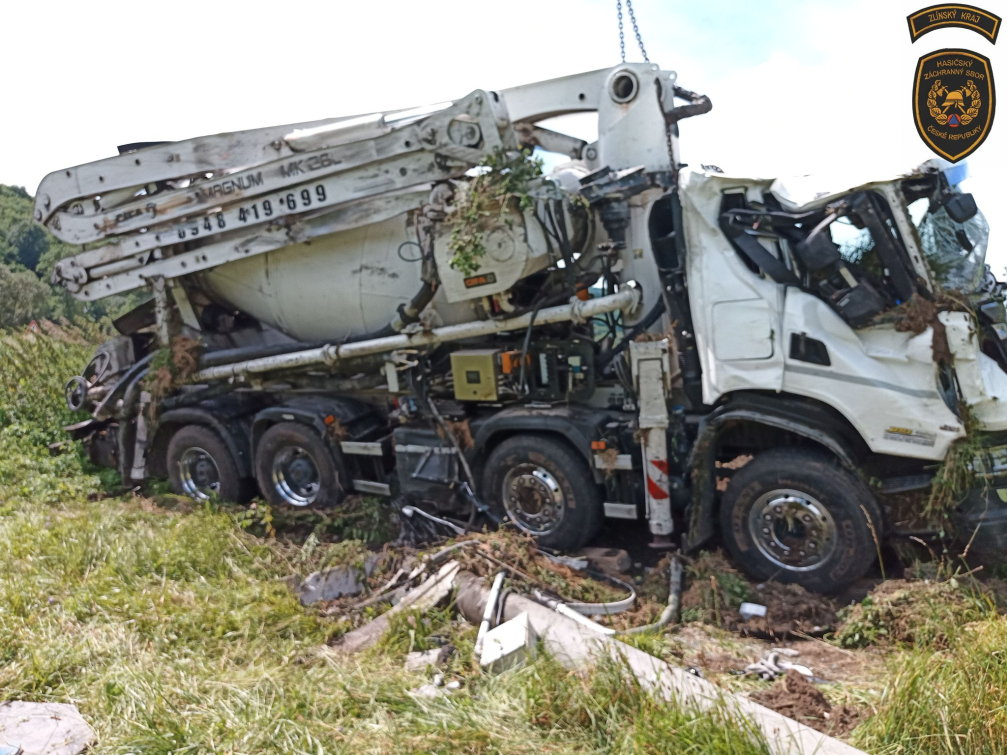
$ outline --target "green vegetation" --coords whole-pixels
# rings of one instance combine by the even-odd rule
[[[77,499],[102,489],[101,479],[95,474],[86,474],[83,460],[75,452],[51,457],[46,445],[66,440],[63,426],[76,420],[62,401],[62,386],[69,375],[77,374],[89,358],[92,348],[78,334],[68,334],[79,343],[58,340],[42,335],[0,338],[0,499],[3,511],[18,503],[54,504],[66,498]]]
[[[62,406],[62,383],[88,358],[90,347],[77,332],[60,340],[40,334],[0,339],[0,665],[0,694],[5,699],[74,702],[98,733],[96,753],[408,753],[766,753],[766,748],[749,724],[718,707],[711,714],[655,700],[610,667],[575,675],[544,656],[526,668],[493,677],[482,675],[471,660],[476,630],[446,610],[399,616],[379,645],[359,657],[345,657],[332,644],[350,625],[300,605],[283,578],[334,563],[359,561],[364,547],[362,542],[326,543],[334,528],[350,533],[334,516],[307,513],[284,522],[304,542],[292,543],[264,507],[242,510],[209,504],[195,508],[171,496],[103,498],[116,481],[102,480],[71,443],[60,456],[50,456],[45,444],[62,439],[61,425],[77,419]],[[432,645],[447,640],[458,649],[445,672],[465,684],[452,695],[429,699],[409,694],[427,679],[402,669],[403,654]],[[362,499],[350,520],[366,535],[379,523],[372,503]]]
[[[522,212],[532,207],[533,199],[527,194],[529,182],[542,175],[542,162],[540,158],[533,158],[529,150],[513,153],[497,150],[481,163],[477,174],[456,198],[454,209],[449,219],[454,224],[449,247],[453,253],[450,266],[468,277],[479,270],[480,261],[487,252],[483,230],[488,221],[506,217],[507,213],[516,210]]]
[[[33,198],[23,188],[0,185],[0,328],[21,327],[34,320],[67,318],[76,322],[86,319],[98,322],[115,318],[137,305],[146,297],[145,292],[133,292],[127,295],[110,297],[100,302],[86,304],[76,301],[64,289],[48,282],[56,262],[79,251],[76,247],[60,241],[32,220]]]
[[[1007,643],[1007,623],[1001,618],[981,621],[963,626],[953,633],[947,651],[935,653],[926,646],[900,655],[889,662],[889,682],[877,706],[877,712],[858,729],[854,737],[856,745],[876,755],[900,755],[907,752],[922,755],[993,755],[1007,751],[1007,656],[1003,653]]]
[[[865,647],[869,645],[888,643],[942,649],[951,646],[963,627],[973,622],[997,616],[997,607],[994,599],[976,586],[953,578],[943,581],[915,581],[893,580],[882,584],[858,604],[845,609],[840,613],[841,623],[835,638],[839,645],[846,647]]]
[[[750,585],[726,559],[720,551],[702,552],[695,560],[686,566],[689,587],[682,597],[682,618],[683,622],[701,621],[723,627],[727,616],[736,616],[741,603],[752,599]]]

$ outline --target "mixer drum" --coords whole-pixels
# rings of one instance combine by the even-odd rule
[[[380,222],[224,264],[199,275],[198,285],[209,298],[245,312],[299,340],[312,342],[359,337],[382,330],[395,318],[398,306],[409,302],[422,286],[420,252],[415,231],[405,214]],[[550,258],[543,230],[528,214],[512,213],[482,231],[486,249],[476,274],[465,274],[451,267],[451,224],[443,223],[437,229],[434,252],[440,285],[427,315],[432,325],[451,325],[477,318],[472,300],[506,291],[518,280],[549,266]]]
[[[299,340],[308,341],[338,340],[378,331],[388,325],[400,304],[408,303],[421,287],[419,253],[415,244],[407,244],[399,251],[404,242],[415,241],[415,233],[403,215],[378,223],[334,234],[226,264],[200,275],[201,286],[210,297],[251,315]]]

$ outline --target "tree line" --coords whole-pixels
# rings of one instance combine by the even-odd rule
[[[81,249],[61,241],[32,220],[34,199],[23,187],[0,185],[0,329],[23,327],[34,320],[67,318],[72,321],[86,320],[110,325],[111,320],[129,310],[144,298],[143,292],[114,297],[91,303],[79,302],[60,286],[51,283],[50,278],[54,265],[61,259],[78,253]]]

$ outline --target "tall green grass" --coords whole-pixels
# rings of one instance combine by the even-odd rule
[[[64,426],[83,418],[70,412],[63,399],[63,387],[68,378],[79,373],[90,358],[93,347],[86,343],[59,340],[43,334],[15,335],[0,335],[0,501],[9,504],[15,500],[49,504],[83,498],[101,488],[98,471],[86,464],[78,447],[70,445],[62,455],[51,456],[46,445],[66,440]]]
[[[488,678],[476,672],[470,659],[474,629],[441,611],[396,626],[380,647],[360,658],[347,658],[326,644],[346,627],[301,607],[281,579],[293,566],[273,542],[256,539],[238,528],[230,514],[207,507],[185,514],[165,512],[137,501],[104,501],[62,506],[24,506],[0,518],[0,683],[3,698],[75,702],[100,735],[97,751],[154,753],[213,752],[675,753],[766,753],[752,726],[723,712],[705,713],[654,699],[608,667],[579,676],[544,658],[523,670]],[[448,671],[465,677],[466,687],[448,698],[427,701],[408,694],[426,678],[402,671],[402,655],[410,649],[423,647],[435,632],[460,648],[456,664]]]
[[[938,653],[925,646],[897,656],[888,662],[890,678],[874,716],[857,729],[855,739],[858,746],[876,755],[997,755],[1007,752],[1007,619],[1001,617],[968,624],[956,632],[948,649]]]

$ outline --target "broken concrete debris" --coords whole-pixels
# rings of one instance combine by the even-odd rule
[[[454,647],[450,645],[446,645],[435,649],[423,651],[416,651],[408,653],[404,665],[405,670],[410,672],[423,671],[430,667],[439,668],[445,665],[454,652]]]
[[[480,664],[484,669],[494,672],[499,672],[516,667],[535,658],[535,654],[537,638],[532,628],[527,613],[521,613],[513,618],[488,631],[484,637],[480,657]]]
[[[495,576],[479,627],[474,649],[476,654],[480,656],[486,635],[491,628],[506,572],[500,571]]]
[[[415,697],[426,698],[435,698],[446,694],[445,690],[431,683],[427,683],[422,685],[414,690],[410,690],[409,694]]]
[[[375,643],[388,627],[392,616],[400,612],[410,609],[425,611],[437,606],[441,601],[446,600],[453,590],[455,579],[460,567],[456,561],[449,561],[418,586],[404,595],[398,604],[372,621],[342,636],[339,646],[342,651],[348,653],[355,653]]]
[[[743,697],[729,694],[704,679],[697,670],[675,667],[614,637],[625,632],[605,625],[612,622],[599,614],[630,610],[636,598],[634,589],[617,578],[596,576],[599,580],[621,584],[630,592],[628,597],[609,603],[576,603],[562,600],[544,583],[554,578],[541,568],[546,561],[541,552],[508,549],[492,541],[473,539],[446,546],[433,555],[419,556],[413,569],[406,576],[404,566],[378,592],[398,593],[400,601],[381,616],[345,635],[338,644],[344,652],[355,652],[376,642],[389,626],[391,617],[404,610],[426,612],[455,594],[454,605],[463,617],[481,627],[476,659],[486,672],[499,673],[532,661],[540,642],[559,661],[574,668],[606,658],[622,664],[637,682],[661,697],[679,699],[702,706],[727,704],[748,718],[765,733],[773,755],[804,755],[811,752],[827,755],[852,755],[861,752]],[[445,696],[462,686],[458,679],[445,683],[445,663],[451,647],[409,653],[404,664],[409,671],[430,674],[430,681],[410,690],[410,696],[430,699]],[[669,585],[669,599],[660,621],[636,628],[642,631],[660,631],[676,620],[682,594],[683,558],[673,555],[659,572]],[[776,648],[749,671],[770,680],[788,672],[814,678],[811,669],[784,659],[793,655],[784,648]],[[571,563],[548,561],[551,570],[576,584],[588,576],[575,575]],[[462,563],[480,569],[485,579],[462,569]],[[577,587],[579,594],[592,597],[591,588]],[[538,602],[518,592],[538,593]],[[771,616],[776,610],[768,605],[766,613]],[[493,576],[493,590],[485,583]],[[505,590],[506,578],[514,581]]]
[[[458,680],[454,680],[445,684],[443,675],[436,673],[432,683],[426,683],[408,692],[411,696],[422,698],[434,698],[448,695],[462,688],[462,682]]]
[[[675,699],[703,707],[726,704],[748,718],[763,732],[771,753],[777,755],[866,755],[861,751],[748,699],[730,694],[715,685],[621,641],[592,631],[569,618],[518,594],[510,593],[502,602],[502,614],[505,619],[512,619],[523,613],[527,614],[530,627],[547,651],[560,662],[573,669],[601,659],[609,659],[622,665],[641,686],[664,699]],[[480,620],[484,613],[489,591],[484,581],[471,573],[463,572],[458,575],[458,589],[455,603],[462,615],[473,624]]]
[[[13,752],[21,751],[26,755],[76,755],[91,746],[96,740],[95,732],[80,714],[76,706],[69,704],[10,701],[0,704],[0,744],[14,748]]]
[[[371,575],[380,559],[380,554],[368,554],[361,565],[343,565],[315,572],[299,583],[297,587],[302,605],[308,605],[321,601],[333,600],[344,596],[357,595],[364,591],[364,580]]]

